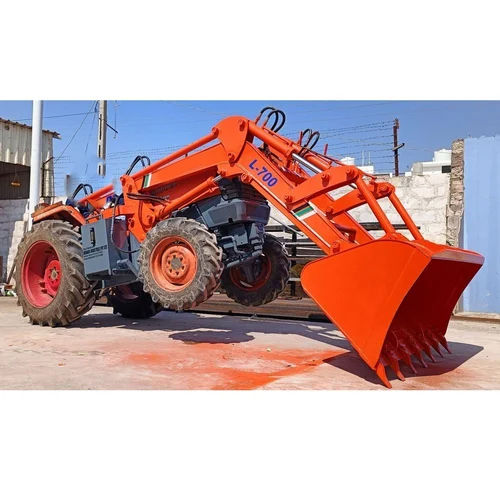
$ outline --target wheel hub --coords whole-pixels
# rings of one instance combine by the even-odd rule
[[[53,259],[48,262],[44,275],[45,289],[48,294],[53,296],[56,294],[60,284],[61,276],[61,268],[59,260]]]
[[[187,275],[189,277],[192,260],[190,256],[190,251],[185,247],[179,245],[175,245],[166,249],[162,257],[162,266],[165,273],[172,282],[182,284],[185,282]]]
[[[233,283],[240,288],[247,291],[255,291],[261,288],[267,281],[271,273],[271,263],[269,258],[267,255],[263,255],[250,264],[255,269],[243,269],[242,266],[234,267],[230,269],[229,274]],[[254,279],[249,279],[248,275],[249,275]]]
[[[150,261],[152,274],[156,282],[165,289],[171,291],[176,291],[182,289],[191,283],[195,275],[197,267],[197,260],[195,252],[191,245],[185,239],[178,237],[168,237],[159,242],[154,248],[151,254]]]
[[[40,240],[34,243],[28,250],[23,260],[22,267],[22,282],[24,294],[32,306],[42,308],[48,306],[57,294],[61,283],[62,275],[61,265],[57,254],[53,246],[47,241]]]

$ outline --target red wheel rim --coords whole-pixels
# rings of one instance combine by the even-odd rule
[[[28,249],[23,260],[22,267],[22,285],[25,296],[32,306],[39,308],[47,307],[54,299],[58,292],[62,277],[62,271],[58,255],[56,251],[52,245],[46,241],[37,241]]]
[[[181,237],[176,236],[164,238],[154,247],[150,257],[150,267],[152,275],[159,286],[168,291],[179,291],[187,287],[194,279],[198,266],[196,254],[193,248],[189,242]]]
[[[255,280],[250,284],[239,266],[237,267],[230,268],[229,275],[233,283],[239,288],[246,291],[254,291],[259,289],[266,283],[269,278],[271,274],[271,263],[269,258],[266,254],[260,257],[261,261],[261,268],[259,273]]]

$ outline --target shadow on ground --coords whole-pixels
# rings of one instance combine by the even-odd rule
[[[106,327],[114,327],[139,330],[145,332],[151,331],[157,334],[163,330],[171,339],[188,344],[236,344],[248,342],[255,338],[254,333],[268,334],[298,335],[347,351],[324,361],[324,362],[378,385],[382,385],[378,378],[353,349],[349,342],[335,329],[334,325],[326,323],[311,323],[298,320],[280,320],[239,316],[238,331],[234,330],[235,317],[200,313],[164,311],[155,317],[144,320],[127,319],[119,315],[89,313],[73,324],[72,328],[95,328],[102,326],[105,333]],[[424,368],[414,359],[414,364],[418,373],[414,374],[407,366],[401,363],[401,369],[406,378],[441,375],[452,371],[483,350],[482,346],[448,341],[452,354],[445,353],[444,359],[433,353],[437,361],[425,360],[428,366]],[[398,379],[390,368],[386,368],[389,381]]]
[[[443,359],[433,352],[436,362],[427,359],[424,353],[424,357],[427,367],[422,367],[417,360],[413,359],[417,373],[415,374],[405,364],[400,363],[401,370],[406,379],[440,375],[451,372],[483,350],[483,347],[476,345],[447,341],[452,354],[445,353]],[[355,351],[351,350],[350,352],[342,354],[325,362],[331,365],[351,373],[368,381],[379,385],[383,385],[374,372],[359,357]],[[390,367],[386,367],[387,376],[390,381],[398,380],[396,376]]]

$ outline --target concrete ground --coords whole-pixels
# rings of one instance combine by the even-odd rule
[[[125,319],[112,313],[110,308],[98,306],[69,328],[45,328],[30,325],[13,298],[1,297],[0,305],[0,389],[385,389],[340,333],[329,323],[254,318],[195,313],[163,312],[151,319],[138,321]],[[388,368],[388,374],[395,389],[500,389],[500,323],[456,320],[451,322],[447,337],[452,352],[425,369],[417,366],[418,376],[403,370],[408,377],[405,382],[398,381]]]

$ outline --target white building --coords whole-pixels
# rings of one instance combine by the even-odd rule
[[[411,170],[412,175],[426,175],[438,173],[447,173],[451,172],[451,150],[445,149],[440,149],[442,150],[435,151],[433,157],[432,161],[417,162],[412,165]]]
[[[364,165],[356,165],[360,170],[369,174],[374,174],[374,165],[366,165],[362,164]],[[340,160],[343,164],[348,165],[355,165],[355,159],[355,158],[347,156],[348,157],[341,158]]]

